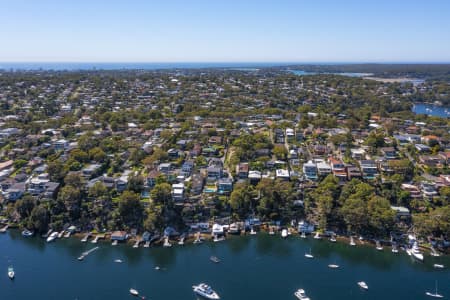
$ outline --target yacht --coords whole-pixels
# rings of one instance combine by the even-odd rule
[[[196,293],[198,295],[207,299],[220,299],[219,295],[214,291],[211,287],[204,283],[200,283],[200,284],[192,286],[194,293]]]
[[[362,289],[367,290],[368,290],[368,285],[363,281],[361,281],[357,283]]]
[[[412,248],[406,250],[408,254],[409,255],[420,261],[423,261],[424,259],[424,257],[422,253],[421,253],[417,244],[417,242],[416,241],[412,247]]]
[[[57,237],[58,236],[58,232],[54,231],[56,232],[53,232],[48,236],[46,241],[49,243],[50,242],[54,241]]]
[[[131,288],[130,289],[129,291],[131,295],[135,296],[139,296],[139,292],[135,289]]]
[[[304,257],[305,255],[305,257],[310,259],[314,258],[314,257],[311,252],[311,248],[309,252],[310,253],[305,253]]]
[[[437,288],[437,282],[436,280],[435,291],[434,293],[430,292],[428,292],[424,293],[428,296],[435,298],[443,298],[444,296],[438,293]]]
[[[14,279],[15,275],[15,274],[14,270],[12,266],[11,266],[9,267],[8,268],[8,276],[11,280]]]
[[[288,235],[288,230],[286,229],[282,229],[281,236],[282,238],[286,238]]]
[[[306,294],[304,290],[303,289],[299,289],[293,294],[298,298],[296,299],[303,300],[310,300],[310,298],[306,296]]]
[[[22,236],[26,237],[30,237],[34,235],[34,232],[31,231],[27,229],[26,229],[22,231]]]

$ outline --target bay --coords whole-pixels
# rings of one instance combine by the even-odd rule
[[[412,106],[412,111],[416,114],[426,114],[432,116],[436,116],[446,118],[450,117],[450,107],[433,105],[434,104],[420,103],[415,103],[413,107]]]
[[[23,238],[18,231],[13,230],[0,236],[0,299],[80,299],[133,299],[128,290],[133,287],[149,299],[181,300],[186,299],[196,299],[190,286],[202,282],[210,284],[220,295],[222,299],[256,299],[260,300],[294,299],[293,292],[299,288],[304,288],[311,299],[426,299],[425,292],[434,290],[435,280],[439,281],[439,292],[445,296],[450,296],[450,274],[448,269],[434,269],[433,264],[438,263],[450,266],[450,257],[425,257],[425,263],[416,262],[404,253],[393,254],[387,246],[382,252],[368,246],[352,247],[344,243],[331,243],[325,240],[319,241],[292,236],[284,240],[279,235],[273,236],[260,233],[256,236],[234,237],[218,243],[207,242],[200,245],[174,246],[170,248],[155,247],[134,249],[131,245],[121,244],[113,246],[106,242],[97,244],[81,243],[77,238],[61,239],[53,243],[47,243],[41,238]],[[99,245],[98,250],[91,253],[81,262],[76,259],[80,253]],[[9,264],[15,267],[16,278],[11,282],[6,275]],[[356,283],[362,279],[370,286],[368,291],[361,291]],[[219,257],[221,262],[216,264],[208,260],[211,255]],[[306,259],[303,255],[311,250],[315,259]],[[326,266],[331,263],[340,265],[340,269],[331,269]],[[114,259],[121,259],[124,263],[114,263]],[[161,270],[154,270],[157,265]]]

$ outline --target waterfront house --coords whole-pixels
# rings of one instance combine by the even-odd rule
[[[361,160],[365,158],[365,150],[361,148],[356,148],[358,149],[350,149],[351,153],[351,157],[356,160]]]
[[[376,178],[377,175],[378,177],[378,168],[376,163],[372,160],[362,160],[358,163],[360,163],[360,168],[364,179],[369,179],[371,180]]]
[[[410,184],[405,183],[401,184],[401,189],[408,192],[411,198],[414,199],[421,199],[422,197],[422,195],[419,188],[417,186]]]
[[[236,167],[236,176],[240,179],[246,179],[248,177],[249,171],[249,164],[247,163],[239,163]]]
[[[324,177],[328,175],[332,172],[331,166],[322,160],[320,161],[318,161],[316,165],[317,169],[318,175]]]
[[[181,175],[187,177],[189,177],[191,175],[194,168],[194,162],[190,161],[185,161],[187,162],[184,162],[181,168],[180,176]]]
[[[330,157],[328,161],[329,161],[333,175],[341,182],[346,180],[347,178],[347,174],[344,163],[340,160]]]
[[[207,168],[207,180],[210,181],[215,181],[222,177],[223,169],[220,167],[211,166]]]
[[[233,188],[233,183],[231,179],[232,178],[220,178],[217,183],[217,192],[220,194],[228,194],[232,192]]]
[[[290,179],[289,171],[286,169],[276,169],[276,178],[279,179],[287,181]]]
[[[347,175],[348,180],[357,179],[361,178],[362,177],[361,170],[357,167],[352,165],[348,165],[347,167],[346,165]]]
[[[317,172],[317,168],[316,164],[311,161],[309,161],[303,165],[303,173],[307,180],[317,180],[318,178]]]
[[[203,178],[200,173],[196,173],[192,175],[191,180],[192,178],[191,190],[190,190],[193,195],[198,195],[202,193],[204,181]]]
[[[172,199],[176,202],[183,202],[184,200],[184,190],[185,188],[183,183],[175,183],[177,184],[172,184],[172,189],[171,193],[172,195]]]
[[[249,171],[249,173],[248,178],[251,184],[256,184],[261,180],[262,176],[261,172],[256,170],[251,170],[253,171]]]

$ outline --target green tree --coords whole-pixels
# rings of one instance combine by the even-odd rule
[[[367,204],[368,220],[369,225],[374,232],[381,234],[387,234],[393,228],[395,221],[396,214],[394,210],[392,210],[389,201],[385,198],[378,196],[374,196],[369,199]]]
[[[119,213],[121,217],[123,222],[127,227],[132,228],[142,228],[143,215],[144,209],[142,203],[141,203],[139,194],[129,191],[124,191],[120,197],[119,208]]]
[[[30,223],[29,225],[30,229],[33,228],[39,233],[42,233],[47,231],[49,223],[50,223],[50,214],[47,208],[42,205],[40,205],[34,207],[31,213],[30,219]]]
[[[160,204],[164,204],[171,200],[172,199],[171,192],[171,188],[170,184],[166,183],[156,184],[155,186],[151,191],[150,196],[154,203]]]

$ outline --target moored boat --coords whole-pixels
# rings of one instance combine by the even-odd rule
[[[339,267],[339,265],[335,264],[329,264],[328,267],[334,269],[340,268]]]
[[[24,230],[23,230],[21,234],[22,234],[22,236],[26,237],[30,237],[34,235],[34,232],[31,231],[27,229],[26,229]]]
[[[54,241],[58,236],[58,232],[54,231],[56,232],[53,232],[47,237],[46,242],[48,243]]]
[[[443,269],[445,266],[442,264],[434,264],[433,266],[434,268],[438,268]]]
[[[377,240],[376,243],[376,250],[381,251],[383,250],[383,246],[382,248],[380,241]]]
[[[194,293],[198,295],[207,299],[220,299],[220,296],[208,285],[204,283],[200,283],[200,284],[192,286]]]
[[[8,276],[11,280],[15,278],[15,272],[12,266],[11,266],[9,267],[8,268]]]
[[[135,296],[139,296],[139,292],[135,289],[131,288],[130,289],[129,291],[131,295]]]
[[[302,300],[310,300],[310,298],[308,297],[303,289],[299,289],[293,294],[295,295],[297,299]]]
[[[210,260],[215,263],[219,263],[221,261],[218,257],[214,256],[212,256],[211,255]]]
[[[359,287],[365,290],[368,290],[368,285],[363,281],[361,281],[357,283]]]
[[[350,238],[350,246],[355,246],[356,244],[352,235]]]
[[[281,233],[281,237],[284,238],[286,238],[288,235],[288,230],[286,229],[282,229]]]
[[[436,280],[435,287],[435,291],[433,292],[426,292],[425,294],[430,297],[437,298],[441,298],[445,297],[443,295],[438,293],[437,282]]]
[[[305,257],[310,259],[314,258],[314,257],[311,252],[311,247],[309,253],[305,253],[304,257],[305,255]]]

